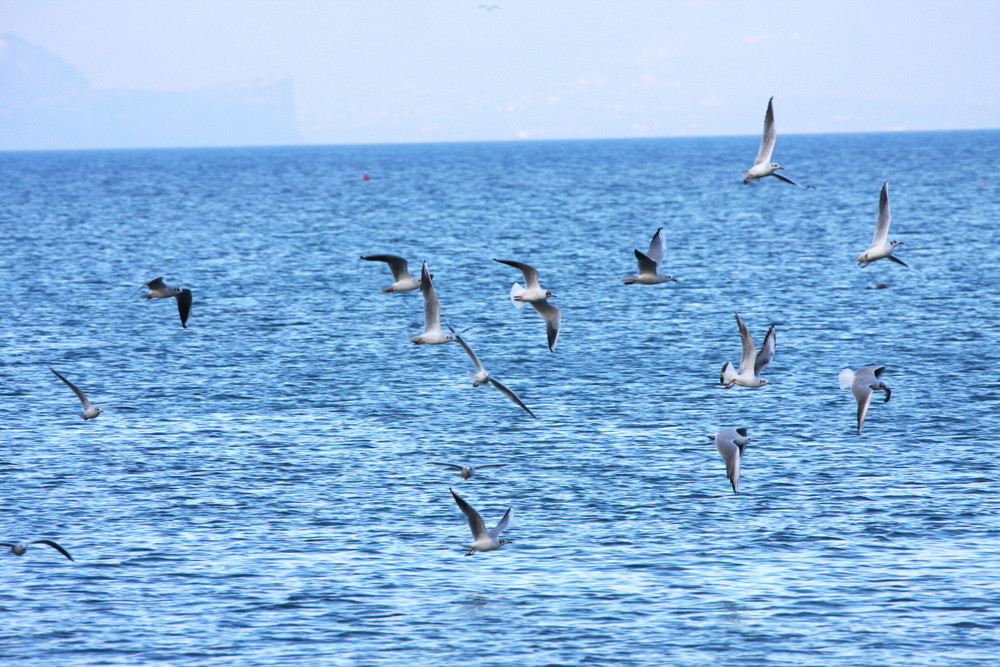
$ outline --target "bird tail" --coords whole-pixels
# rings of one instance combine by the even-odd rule
[[[524,306],[524,302],[516,298],[520,296],[526,289],[516,282],[512,286],[510,293],[510,297],[514,305],[519,309]]]
[[[844,368],[840,373],[838,377],[839,382],[839,386],[841,389],[845,389],[851,386],[854,380],[855,375],[854,371],[848,368]]]
[[[720,374],[720,383],[725,385],[730,383],[738,374],[733,366],[731,362],[727,361],[724,365]]]

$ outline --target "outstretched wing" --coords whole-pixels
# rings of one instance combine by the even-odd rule
[[[360,259],[371,261],[381,261],[387,263],[391,271],[394,278],[397,282],[402,279],[406,279],[411,277],[408,270],[408,263],[406,259],[399,256],[387,254],[377,254],[375,255],[361,256]]]
[[[50,370],[73,391],[81,402],[85,409],[90,409],[92,405],[87,397],[82,390],[81,390],[75,385],[64,377],[59,373],[50,367]]]
[[[176,296],[178,311],[182,323],[182,327],[186,328],[186,324],[190,311],[192,303],[192,293],[190,289],[184,288]]]
[[[48,545],[53,548],[59,552],[67,558],[72,561],[74,560],[72,556],[65,549],[55,542],[50,540],[44,539],[39,539],[31,542],[31,544],[44,544]]]
[[[751,369],[755,367],[756,353],[755,345],[752,337],[747,328],[738,314],[734,314],[738,325],[742,346],[742,351],[739,369],[739,374],[743,375]]]
[[[885,182],[882,187],[880,194],[879,207],[879,212],[872,242],[873,246],[880,246],[884,244],[888,238],[891,221],[891,215],[887,188],[889,183]]]
[[[460,334],[456,333],[454,329],[449,324],[449,328],[453,333],[454,338],[459,342],[462,347],[466,352],[472,361],[477,371],[482,372],[486,371],[484,367],[473,350]]]
[[[531,304],[544,319],[546,323],[548,345],[553,353],[558,339],[561,321],[561,312],[559,308],[545,301],[531,302]]]
[[[772,175],[780,180],[798,187],[802,187],[806,189],[815,189],[815,186],[809,185],[803,186],[792,180],[776,172],[772,172],[771,176]]]
[[[634,253],[638,263],[638,274],[656,274],[658,271],[658,266],[659,262],[648,256],[635,248]]]
[[[494,261],[508,265],[521,270],[523,274],[527,289],[539,288],[539,280],[537,270],[533,267],[524,263],[511,260],[494,259]]]
[[[754,161],[754,165],[771,162],[772,156],[776,141],[776,133],[774,125],[773,108],[772,104],[773,96],[769,100],[765,116],[763,128],[762,138],[758,153]]]
[[[498,524],[488,533],[490,537],[495,539],[498,535],[508,527],[512,514],[512,508],[508,508],[504,515]]]
[[[769,364],[773,356],[775,347],[775,325],[771,325],[765,337],[764,341],[760,350],[757,354],[754,365],[754,370],[755,374],[760,375],[761,371]]]
[[[424,326],[425,332],[435,331],[440,330],[440,308],[438,299],[427,266],[426,260],[422,265],[421,274],[421,283],[420,287],[424,298]]]
[[[649,258],[659,264],[663,259],[665,252],[665,240],[662,233],[663,229],[662,226],[656,230],[653,236],[647,253],[646,254]]]
[[[513,391],[494,378],[491,377],[487,380],[492,384],[502,393],[517,405],[526,411],[534,418],[538,418],[534,414],[521,400]]]
[[[476,540],[489,534],[486,530],[483,520],[477,511],[474,509],[463,499],[451,489],[449,489],[460,509],[466,517],[473,536]]]

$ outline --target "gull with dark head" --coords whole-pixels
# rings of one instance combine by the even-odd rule
[[[525,281],[524,287],[515,282],[510,291],[510,297],[515,306],[520,309],[525,303],[529,303],[543,318],[546,323],[548,346],[550,351],[554,351],[558,338],[561,321],[561,313],[559,308],[549,303],[546,299],[557,296],[550,291],[540,287],[537,269],[527,264],[511,260],[494,259],[494,261],[508,265],[521,270]]]
[[[473,383],[473,387],[478,387],[484,384],[491,384],[513,402],[526,411],[533,417],[537,417],[533,413],[515,393],[492,376],[489,371],[485,368],[466,340],[449,325],[451,331],[455,340],[462,346],[472,361],[476,369],[476,372],[469,372]]]
[[[143,295],[143,299],[165,298],[175,297],[182,326],[186,329],[186,324],[190,311],[192,303],[192,294],[190,289],[165,284],[161,276],[153,279],[142,286],[148,288],[148,292]]]
[[[740,490],[740,463],[743,459],[743,452],[749,442],[758,442],[755,438],[748,437],[746,428],[725,428],[707,438],[715,441],[715,447],[722,456],[722,460],[726,462],[726,475],[729,479],[729,483],[733,485],[733,493],[739,494]]]
[[[735,314],[742,342],[742,349],[741,362],[737,373],[730,361],[725,363],[720,374],[720,383],[727,388],[737,385],[749,387],[758,387],[771,384],[759,375],[770,362],[773,356],[775,347],[775,324],[770,327],[759,352],[756,351],[753,339],[739,315]]]
[[[19,556],[23,555],[27,550],[29,546],[36,544],[46,544],[62,554],[69,560],[74,561],[73,557],[60,545],[53,541],[45,539],[38,539],[38,540],[19,542],[0,542],[0,547],[9,547],[13,554]]]
[[[475,475],[476,471],[481,469],[503,467],[508,464],[485,464],[477,466],[462,465],[442,462],[431,461],[430,463],[436,465],[449,467],[458,470],[460,475],[464,479],[468,479]]]
[[[891,390],[880,378],[885,369],[885,365],[871,365],[860,368],[856,371],[846,368],[839,373],[839,384],[841,389],[850,387],[857,404],[857,433],[860,435],[865,417],[870,405],[872,394],[876,391],[883,391],[885,396],[883,402],[889,402],[891,395]]]
[[[772,161],[772,155],[775,147],[776,137],[773,109],[773,96],[769,100],[765,116],[761,142],[758,153],[754,161],[754,166],[748,170],[741,171],[744,177],[743,183],[747,184],[754,180],[770,176],[791,184],[798,186],[797,183],[776,172],[785,168]],[[813,190],[813,186],[805,186]]]
[[[487,530],[480,514],[451,489],[449,489],[456,502],[467,520],[474,539],[471,543],[464,546],[470,550],[465,556],[471,556],[477,551],[490,551],[498,549],[511,541],[499,537],[500,533],[508,527],[512,513],[512,508],[508,508],[499,523],[491,530]]]
[[[428,271],[426,260],[422,265],[420,283],[420,288],[424,298],[424,332],[411,337],[411,341],[415,344],[437,345],[455,341],[454,336],[446,333],[441,329],[440,316],[440,308],[438,298]]]
[[[625,284],[641,284],[652,285],[670,281],[676,281],[676,279],[668,275],[659,273],[659,267],[665,253],[665,241],[662,233],[663,227],[657,229],[651,241],[648,251],[644,253],[637,249],[633,249],[638,265],[638,272],[634,275],[626,275],[623,279]]]
[[[744,427],[738,428],[727,428],[706,437],[714,441],[717,449],[725,462],[727,476],[732,486],[734,493],[739,494],[740,472],[740,465],[747,443],[757,441],[748,436],[748,429]]]
[[[93,419],[99,416],[103,411],[100,407],[94,406],[83,392],[75,385],[59,373],[50,367],[50,371],[52,372],[70,388],[76,395],[83,405],[84,411],[80,416],[85,420]]]
[[[381,288],[383,292],[403,292],[419,289],[421,283],[421,279],[412,277],[408,270],[408,263],[406,259],[395,255],[385,254],[375,254],[375,255],[360,256],[361,259],[371,261],[381,261],[387,263],[393,276],[394,282]]]
[[[893,255],[893,250],[899,245],[903,245],[902,241],[888,240],[891,218],[890,208],[888,196],[888,184],[886,181],[881,188],[878,216],[872,242],[868,249],[854,258],[859,264],[860,268],[864,268],[874,261],[885,258],[904,266],[909,266]]]

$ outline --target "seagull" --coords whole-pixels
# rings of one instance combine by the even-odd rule
[[[419,289],[421,282],[420,278],[415,278],[411,276],[408,270],[408,264],[406,259],[395,255],[383,254],[361,256],[360,259],[371,261],[381,261],[387,263],[393,275],[394,283],[380,288],[385,292],[403,292]]]
[[[839,384],[841,389],[850,387],[858,405],[857,416],[857,431],[859,435],[874,391],[883,391],[885,395],[884,402],[889,402],[892,390],[879,379],[886,368],[882,365],[871,365],[860,368],[856,371],[846,368],[839,373]]]
[[[662,235],[663,227],[657,229],[652,239],[647,254],[635,248],[634,253],[638,263],[638,273],[634,275],[625,275],[624,284],[632,284],[636,283],[650,285],[677,280],[669,275],[659,273],[659,266],[665,252],[665,241]]]
[[[496,259],[493,260],[516,268],[522,271],[525,283],[525,288],[515,282],[511,289],[510,297],[515,306],[520,309],[526,303],[530,303],[546,322],[548,344],[550,351],[554,352],[558,337],[561,320],[561,313],[558,307],[548,303],[547,298],[556,296],[555,294],[540,287],[537,270],[528,264],[510,260]]]
[[[468,479],[473,476],[477,470],[488,468],[493,468],[506,466],[508,464],[485,464],[478,466],[461,465],[441,462],[432,461],[431,464],[449,467],[459,470],[459,473],[463,479]]]
[[[411,341],[418,345],[422,344],[435,345],[447,343],[455,340],[454,336],[448,334],[442,331],[440,323],[440,308],[438,299],[425,261],[422,265],[420,283],[420,288],[424,297],[424,333],[411,337]]]
[[[182,323],[182,327],[186,328],[186,322],[190,312],[192,301],[192,294],[190,289],[167,285],[163,281],[161,276],[154,279],[144,284],[149,290],[143,297],[145,299],[176,297],[178,312]]]
[[[55,542],[45,539],[40,539],[27,542],[0,542],[0,547],[9,547],[13,554],[19,556],[23,555],[27,550],[29,546],[36,544],[45,544],[50,546],[72,561],[75,560],[65,549]]]
[[[727,476],[731,483],[734,493],[739,494],[740,468],[741,460],[747,443],[758,441],[749,437],[746,427],[724,429],[712,435],[707,436],[710,440],[714,440],[717,449],[725,462]]]
[[[483,384],[490,383],[517,405],[529,413],[532,417],[537,418],[534,414],[521,400],[515,393],[490,375],[489,371],[486,370],[469,344],[449,325],[449,329],[452,331],[454,338],[464,349],[472,361],[476,369],[476,373],[469,372],[473,383],[473,387],[478,387]]]
[[[488,12],[501,9],[501,7],[497,5],[491,5],[479,4],[478,7],[479,8],[486,10]]]
[[[100,407],[94,406],[89,400],[83,391],[56,371],[50,367],[50,370],[72,390],[77,396],[84,407],[84,411],[81,415],[83,420],[89,420],[97,417],[104,411]]]
[[[750,169],[741,171],[744,177],[743,183],[747,184],[754,180],[769,176],[773,176],[785,182],[798,186],[798,184],[786,177],[777,173],[777,170],[785,169],[776,163],[771,162],[776,139],[772,101],[774,97],[770,97],[764,121],[762,138],[759,150],[754,162],[754,166]],[[815,186],[805,186],[813,190]]]
[[[884,182],[881,190],[879,204],[879,212],[872,242],[868,249],[854,258],[859,264],[860,268],[864,268],[876,260],[887,258],[908,268],[906,263],[892,255],[895,247],[904,243],[896,240],[889,241],[888,237],[891,220],[890,207],[888,197],[888,183]]]
[[[471,556],[477,551],[490,551],[498,549],[511,541],[497,537],[500,533],[508,527],[512,512],[512,508],[508,508],[499,523],[491,530],[487,531],[482,518],[479,513],[451,489],[449,489],[460,509],[465,515],[474,538],[473,542],[465,546],[470,549],[466,556]]]
[[[755,345],[752,337],[739,315],[734,313],[740,333],[742,342],[742,354],[738,374],[734,369],[732,363],[727,361],[724,365],[720,374],[720,383],[729,389],[735,384],[748,387],[758,387],[773,384],[758,376],[770,362],[774,354],[775,342],[775,324],[770,327],[759,352],[755,352]]]

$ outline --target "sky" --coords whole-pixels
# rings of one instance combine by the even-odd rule
[[[80,69],[93,88],[103,90],[184,91],[291,79],[296,129],[302,143],[323,144],[758,134],[768,97],[775,96],[776,125],[781,133],[1000,128],[1000,2],[993,0],[787,0],[780,2],[701,0],[273,0],[0,0],[0,29],[45,49]]]

